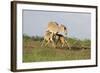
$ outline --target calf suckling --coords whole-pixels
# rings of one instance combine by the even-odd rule
[[[67,41],[63,35],[59,33],[62,32],[67,33],[67,28],[63,25],[62,24],[60,25],[56,22],[49,22],[48,24],[47,31],[45,31],[44,35],[43,39],[44,38],[43,42],[42,42],[41,46],[46,46],[50,44],[51,42],[53,47],[57,47],[58,42],[62,43],[61,44],[61,47],[64,47],[64,45],[67,45],[69,49],[71,49]],[[45,44],[45,42],[46,42],[46,43]]]

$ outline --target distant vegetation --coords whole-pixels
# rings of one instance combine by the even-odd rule
[[[25,35],[23,36],[24,40],[27,40],[25,41],[29,40],[38,41],[42,41],[43,39],[43,37],[37,36],[31,36]]]
[[[91,46],[91,40],[87,39],[82,40],[75,38],[65,37],[65,38],[70,44],[71,45],[81,46],[79,45],[89,47]],[[23,37],[25,41],[31,40],[36,41],[40,41],[40,43],[43,39],[43,37],[39,36],[32,36],[24,35]]]

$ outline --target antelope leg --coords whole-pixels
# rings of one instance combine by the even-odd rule
[[[54,47],[55,49],[56,46],[54,42],[54,40],[52,40],[52,44]]]
[[[65,41],[69,49],[71,49],[71,48],[66,40]]]
[[[46,46],[51,42],[49,41],[44,45]]]
[[[44,45],[45,41],[44,39],[41,45],[41,47]]]

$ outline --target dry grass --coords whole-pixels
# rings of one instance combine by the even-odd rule
[[[41,42],[40,41],[26,40],[28,41],[24,40],[23,43],[23,47],[24,45],[23,50],[23,62],[32,62],[47,61],[54,61],[69,60],[79,60],[86,59],[90,59],[91,55],[90,52],[91,54],[91,49],[90,48],[86,49],[74,47],[70,50],[66,47],[62,48],[60,47],[56,48],[52,48],[50,44],[48,47],[43,47],[45,46],[41,47],[40,44],[41,46]]]

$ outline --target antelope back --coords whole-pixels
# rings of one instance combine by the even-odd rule
[[[59,30],[59,25],[55,22],[49,22],[48,25],[48,31],[52,32],[53,33],[57,33]]]

